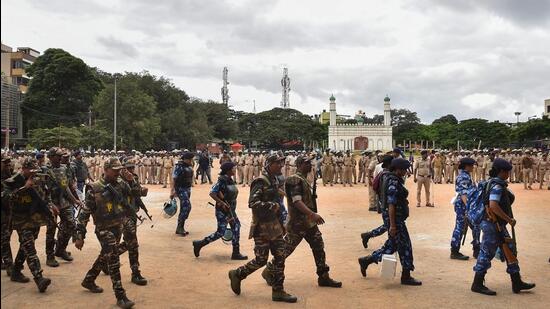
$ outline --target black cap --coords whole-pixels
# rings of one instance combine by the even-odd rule
[[[401,158],[396,158],[391,161],[390,167],[394,169],[398,169],[405,170],[409,168],[410,167],[410,163],[408,160]]]
[[[181,157],[183,160],[188,159],[193,159],[195,155],[193,154],[195,153],[189,152],[183,152],[181,156]]]
[[[393,156],[389,155],[384,155],[381,161],[382,163],[382,168],[388,168],[393,160]]]
[[[460,159],[459,165],[462,166],[471,165],[475,165],[476,163],[476,162],[473,158],[467,157],[463,157],[465,158]]]
[[[312,159],[312,157],[305,155],[301,155],[296,158],[295,163],[297,166],[300,165],[305,164],[303,163],[310,162]]]
[[[512,166],[509,162],[501,158],[496,158],[493,162],[493,167],[498,170],[503,170],[508,171],[512,170],[513,167]]]
[[[235,163],[231,162],[226,162],[222,164],[220,168],[221,170],[221,174],[225,174],[235,166]]]

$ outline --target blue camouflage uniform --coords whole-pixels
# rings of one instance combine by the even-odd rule
[[[232,243],[233,247],[239,247],[240,233],[240,229],[241,225],[236,213],[236,208],[238,192],[238,188],[232,178],[226,175],[221,175],[218,180],[213,186],[210,192],[215,194],[222,193],[226,202],[230,205],[231,214],[226,213],[216,206],[215,210],[215,214],[217,221],[217,230],[213,233],[204,239],[207,244],[220,238],[225,234],[228,222],[230,225],[233,236]],[[233,219],[231,223],[227,221],[232,217]]]
[[[473,269],[475,272],[485,274],[491,266],[491,261],[495,256],[497,249],[498,248],[505,245],[509,246],[515,253],[515,249],[512,244],[504,242],[504,238],[511,238],[506,228],[506,222],[498,218],[496,223],[488,219],[486,214],[480,225],[483,235],[481,243],[481,249],[476,264]],[[497,182],[490,188],[489,195],[489,201],[493,201],[497,202],[504,212],[511,217],[511,206],[514,200],[514,196],[507,188],[507,183],[499,178],[492,178],[491,181]],[[516,262],[514,263],[507,263],[507,273],[512,274],[520,272],[519,264]],[[500,232],[498,229],[497,224],[500,228]]]
[[[456,199],[454,203],[454,209],[456,214],[455,227],[452,234],[451,244],[451,248],[454,249],[459,250],[461,245],[462,233],[466,223],[465,218],[467,209],[461,198],[462,195],[467,195],[471,190],[475,188],[472,181],[471,175],[465,170],[460,170],[459,174],[455,181],[455,190],[457,194]],[[474,226],[472,229],[472,233],[473,239],[471,243],[475,249],[479,248],[480,230],[479,226]]]
[[[184,226],[185,222],[189,216],[191,209],[191,204],[190,200],[191,194],[191,188],[193,181],[193,171],[191,166],[182,161],[180,161],[175,167],[172,178],[176,180],[174,185],[175,191],[180,201],[180,211],[178,217],[178,226]]]
[[[379,262],[382,260],[382,255],[387,254],[392,254],[397,250],[403,270],[414,271],[412,245],[405,221],[409,214],[408,199],[408,191],[404,185],[404,180],[392,173],[390,173],[383,185],[385,186],[385,201],[382,207],[382,216],[385,228],[389,231],[390,227],[390,223],[388,205],[393,204],[396,208],[396,218],[395,218],[397,233],[395,237],[391,237],[388,231],[388,239],[381,248],[372,253],[372,257],[374,261]]]

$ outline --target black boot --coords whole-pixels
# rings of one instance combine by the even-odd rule
[[[364,248],[368,248],[368,242],[372,236],[370,233],[371,232],[361,233],[362,244]]]
[[[142,276],[139,270],[135,271],[133,271],[132,274],[131,282],[137,285],[143,286],[147,285],[148,282],[147,279]]]
[[[17,269],[15,269],[12,267],[10,278],[11,281],[16,282],[23,283],[27,283],[31,280],[29,278],[22,274],[21,270]]]
[[[178,222],[177,228],[175,234],[176,234],[184,236],[185,232],[183,227],[183,223]]]
[[[342,282],[336,281],[331,278],[330,277],[328,272],[326,272],[324,273],[318,277],[318,285],[322,287],[331,287],[338,288],[342,287]]]
[[[272,293],[272,301],[281,302],[293,303],[297,302],[297,297],[287,293],[283,290],[273,290]]]
[[[84,279],[81,284],[81,286],[89,290],[90,292],[95,293],[102,293],[103,291],[103,289],[95,284],[95,282],[91,280],[88,280]]]
[[[369,265],[373,263],[378,263],[373,259],[374,258],[370,255],[358,259],[358,261],[360,266],[360,270],[363,277],[366,277],[366,271]]]
[[[228,274],[230,281],[231,288],[232,290],[236,295],[240,295],[241,291],[241,283],[242,279],[239,275],[238,270],[230,270]]]
[[[73,261],[73,257],[70,254],[70,253],[65,250],[61,251],[57,251],[55,254],[56,257],[59,257],[66,261]]]
[[[459,252],[459,249],[455,248],[451,248],[451,252],[450,257],[451,259],[460,260],[468,260],[469,258],[470,257],[466,256]]]
[[[208,243],[207,241],[203,240],[197,240],[199,241],[194,241],[192,242],[193,246],[193,250],[195,257],[199,257],[200,256],[200,252],[201,248],[207,245]]]
[[[39,277],[35,278],[34,279],[35,282],[40,293],[44,293],[49,285],[51,284],[51,280],[48,278],[43,277],[40,275]]]
[[[6,273],[8,277],[11,277],[12,270],[13,268],[13,264],[9,264],[5,265],[6,267]]]
[[[52,267],[58,267],[59,265],[59,264],[55,258],[54,255],[48,255],[47,257],[46,264],[47,266]]]
[[[520,291],[525,290],[529,290],[537,286],[533,283],[528,283],[521,281],[521,277],[519,272],[510,275],[512,283],[512,289],[514,293],[520,293]]]
[[[475,275],[474,280],[471,287],[471,291],[474,292],[482,294],[487,295],[493,296],[497,294],[496,292],[491,290],[485,286],[484,285],[484,281],[485,273],[480,273],[476,272]]]
[[[246,260],[249,258],[246,256],[241,254],[240,252],[240,248],[238,246],[234,246],[236,247],[233,247],[233,250],[231,258],[233,260]]]
[[[418,286],[422,285],[422,282],[414,278],[410,275],[410,270],[403,270],[402,273],[401,280],[401,284],[404,285]]]
[[[117,305],[118,307],[126,309],[131,308],[134,306],[134,302],[133,302],[127,298],[127,297],[124,293],[124,295],[117,297]]]

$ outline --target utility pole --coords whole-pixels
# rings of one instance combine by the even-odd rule
[[[221,89],[222,102],[227,106],[228,106],[228,101],[230,97],[229,98],[228,92],[229,94],[228,87],[228,83],[229,85],[228,78],[228,71],[227,67],[224,67],[222,76],[223,80],[223,85]]]
[[[288,68],[284,67],[283,70],[283,76],[281,80],[282,92],[281,108],[290,108],[289,103],[290,105],[289,98],[289,94],[291,89],[290,86],[290,79],[288,76]]]
[[[113,137],[114,141],[113,149],[116,153],[117,147],[117,77],[115,74],[114,87],[114,133],[113,131],[114,135]]]
[[[256,114],[256,111],[255,100],[253,100],[253,113]]]

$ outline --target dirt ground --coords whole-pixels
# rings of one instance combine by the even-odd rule
[[[130,283],[130,272],[127,254],[121,256],[123,286],[138,308],[366,308],[421,308],[432,307],[461,308],[481,306],[485,308],[547,308],[550,300],[550,191],[543,190],[524,191],[522,185],[512,184],[511,188],[516,195],[515,212],[521,273],[525,279],[538,285],[531,293],[512,294],[510,280],[503,263],[495,261],[486,278],[486,284],[499,293],[495,298],[470,292],[474,261],[455,261],[449,259],[449,244],[454,221],[454,212],[450,202],[454,191],[452,185],[435,185],[435,208],[412,207],[408,225],[412,240],[416,271],[412,274],[423,281],[422,287],[400,286],[398,278],[388,282],[379,278],[380,264],[369,267],[367,279],[360,275],[357,259],[380,247],[386,239],[385,235],[371,240],[368,249],[363,249],[359,234],[381,224],[380,215],[367,211],[368,195],[366,186],[357,185],[352,188],[332,187],[319,187],[319,211],[327,223],[319,228],[323,233],[331,276],[344,283],[341,289],[319,288],[317,284],[313,257],[307,243],[303,242],[286,262],[285,289],[299,297],[297,304],[272,303],[270,289],[261,278],[259,271],[243,281],[241,295],[236,297],[230,289],[227,272],[244,263],[230,260],[231,246],[218,241],[203,248],[200,258],[194,258],[191,241],[200,239],[214,231],[216,227],[213,207],[207,206],[209,185],[196,185],[192,191],[192,210],[187,225],[190,235],[183,238],[175,235],[176,217],[165,219],[160,215],[162,205],[168,197],[168,189],[150,185],[150,194],[145,200],[154,218],[154,229],[147,222],[139,227],[141,273],[150,281],[144,288]],[[62,262],[59,268],[51,268],[45,265],[44,245],[45,229],[41,231],[37,244],[40,259],[44,269],[44,275],[52,279],[52,283],[45,294],[39,294],[33,282],[25,284],[11,282],[4,272],[1,276],[1,304],[3,308],[110,308],[116,305],[109,277],[101,274],[96,283],[105,289],[104,294],[93,294],[81,288],[80,283],[99,252],[99,245],[90,224],[86,243],[81,253],[71,244],[69,249],[75,259],[72,263]],[[239,187],[238,214],[243,224],[241,235],[241,252],[253,258],[253,241],[247,238],[251,215],[246,205],[249,189]],[[407,183],[411,192],[410,205],[416,205],[416,187],[410,178]],[[12,250],[16,251],[18,247],[14,234],[12,238]],[[471,256],[471,246],[466,246],[462,252]],[[23,272],[30,277],[28,266]]]

